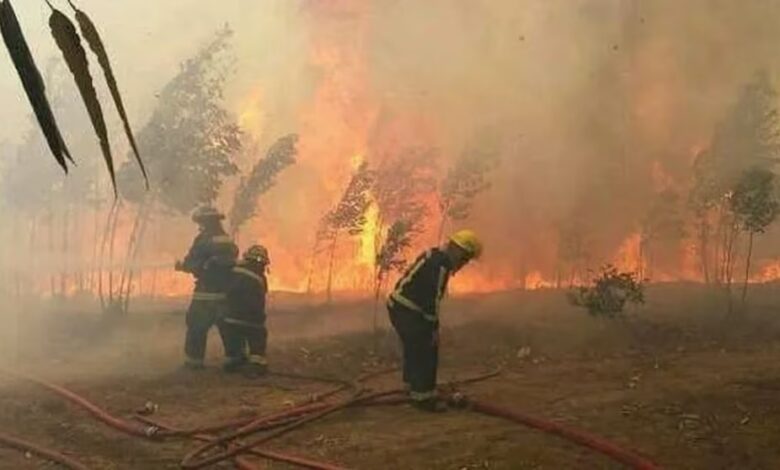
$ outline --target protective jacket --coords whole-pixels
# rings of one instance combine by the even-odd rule
[[[195,278],[194,300],[200,294],[203,300],[207,300],[203,295],[214,294],[224,295],[230,281],[232,268],[235,266],[238,255],[238,248],[231,238],[221,229],[204,232],[197,235],[188,253],[182,263],[182,270],[191,273]]]
[[[227,290],[228,308],[229,312],[227,321],[237,323],[247,323],[246,327],[255,325],[260,326],[264,325],[266,313],[266,297],[268,289],[266,276],[262,265],[249,261],[244,261],[234,267],[231,274],[231,281]]]
[[[423,316],[428,321],[438,325],[439,304],[446,292],[448,282],[453,269],[449,256],[439,248],[432,248],[419,256],[411,266],[398,281],[389,299],[389,306],[400,305]]]

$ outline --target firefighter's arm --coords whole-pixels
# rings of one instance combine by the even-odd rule
[[[177,261],[176,266],[175,265],[177,271],[185,272],[194,274],[202,264],[203,253],[202,252],[203,248],[197,237],[186,255],[183,261]]]
[[[425,265],[421,273],[420,280],[424,282],[426,295],[425,298],[420,306],[426,314],[438,318],[439,303],[441,294],[442,267],[434,259],[430,259]]]

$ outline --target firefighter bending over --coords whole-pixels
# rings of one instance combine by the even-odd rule
[[[440,248],[433,248],[420,255],[413,264],[398,281],[388,300],[388,309],[392,325],[400,337],[403,347],[403,379],[409,390],[410,397],[414,406],[427,411],[441,411],[445,409],[444,404],[438,401],[435,393],[438,361],[439,304],[446,291],[450,276],[458,271],[470,261],[479,257],[482,250],[481,243],[473,231],[463,230],[452,235],[448,242]]]
[[[208,332],[213,325],[220,327],[220,319],[226,314],[227,306],[225,294],[231,271],[235,265],[238,254],[238,248],[222,227],[223,215],[212,207],[206,206],[197,209],[193,214],[192,219],[199,227],[199,232],[184,260],[176,262],[176,270],[192,274],[196,280],[191,303],[186,316],[187,329],[185,343],[185,352],[186,356],[185,367],[193,369],[203,369],[206,349]],[[220,334],[225,338],[220,328]]]
[[[255,244],[243,254],[243,260],[233,269],[231,281],[227,291],[228,313],[223,320],[222,330],[224,334],[225,349],[227,357],[224,369],[229,372],[244,370],[251,375],[261,375],[267,373],[266,350],[267,339],[266,318],[266,297],[268,289],[266,273],[270,260],[267,248]]]

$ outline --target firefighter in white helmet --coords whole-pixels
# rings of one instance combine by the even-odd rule
[[[472,260],[478,258],[482,252],[482,245],[475,233],[469,230],[463,230],[453,234],[444,246],[431,249],[420,255],[398,281],[388,300],[388,307],[391,323],[401,339],[403,347],[403,379],[409,390],[411,400],[418,408],[428,411],[444,411],[443,403],[438,401],[435,393],[438,359],[439,304],[446,291],[449,278]]]
[[[203,369],[208,333],[213,325],[221,326],[219,322],[227,310],[225,291],[230,278],[230,273],[236,262],[238,248],[222,227],[224,215],[211,206],[202,206],[193,213],[192,220],[199,225],[199,232],[184,260],[176,262],[175,269],[192,274],[196,280],[191,303],[186,316],[187,332],[185,342],[185,367],[193,369]]]

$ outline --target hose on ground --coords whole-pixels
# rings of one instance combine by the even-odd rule
[[[148,424],[142,427],[133,422],[128,421],[115,417],[96,405],[83,398],[77,394],[65,388],[28,375],[19,373],[4,369],[0,369],[0,371],[15,378],[33,383],[54,393],[89,412],[95,418],[112,428],[129,435],[149,439],[157,437],[180,436],[194,437],[199,435],[205,438],[205,433],[201,430],[192,430],[187,433],[173,429],[167,430],[152,424]],[[296,465],[300,462],[304,468],[311,468],[327,470],[343,470],[341,468],[286,455],[281,453],[271,452],[266,457]],[[244,461],[238,461],[239,466],[246,470],[255,470],[255,467]],[[214,428],[223,426],[227,423],[211,427]],[[252,421],[245,418],[240,422]],[[82,470],[86,468],[81,466],[76,468]],[[41,452],[47,449],[40,448]],[[35,444],[27,443],[32,446]]]
[[[56,463],[73,470],[87,470],[87,467],[77,461],[70,458],[61,453],[49,449],[31,442],[12,436],[0,433],[0,445],[2,445],[35,455],[49,461]]]
[[[551,434],[557,435],[577,444],[587,447],[627,466],[637,470],[658,470],[661,468],[648,459],[628,450],[622,448],[606,439],[557,423],[530,416],[523,413],[482,401],[462,398],[471,410],[491,416],[506,419]],[[460,401],[456,396],[455,402]]]
[[[142,427],[133,422],[127,421],[116,417],[94,404],[75,393],[63,387],[23,374],[6,370],[1,370],[5,373],[13,377],[33,383],[42,387],[62,397],[72,403],[85,410],[98,420],[111,427],[123,433],[138,437],[149,438],[156,436],[160,430],[154,427]]]
[[[185,456],[181,463],[183,468],[192,470],[215,464],[240,454],[304,425],[322,418],[342,409],[390,396],[404,393],[400,389],[372,393],[368,395],[362,395],[362,389],[358,388],[354,392],[352,396],[346,400],[332,405],[321,403],[300,406],[283,412],[263,417],[217,440],[200,446]],[[304,416],[301,419],[273,432],[255,439],[247,443],[234,446],[225,451],[209,456],[203,456],[213,449],[226,446],[232,441],[267,429],[268,425],[276,420],[289,418],[298,415]],[[443,386],[451,386],[479,381],[494,377],[500,373],[500,369],[490,373],[452,382]],[[355,379],[354,383],[359,384],[364,377]],[[405,398],[400,402],[406,402]]]
[[[300,457],[262,449],[250,449],[248,453],[255,456],[290,464],[303,468],[315,470],[346,470],[344,467],[315,461]],[[136,418],[142,420],[147,424],[155,426],[168,431],[175,432],[179,430],[158,420],[153,420],[149,418],[140,416]],[[195,439],[204,442],[212,442],[218,439],[214,436],[203,433],[191,436]],[[253,465],[242,460],[236,459],[239,466],[246,469],[255,469]]]

